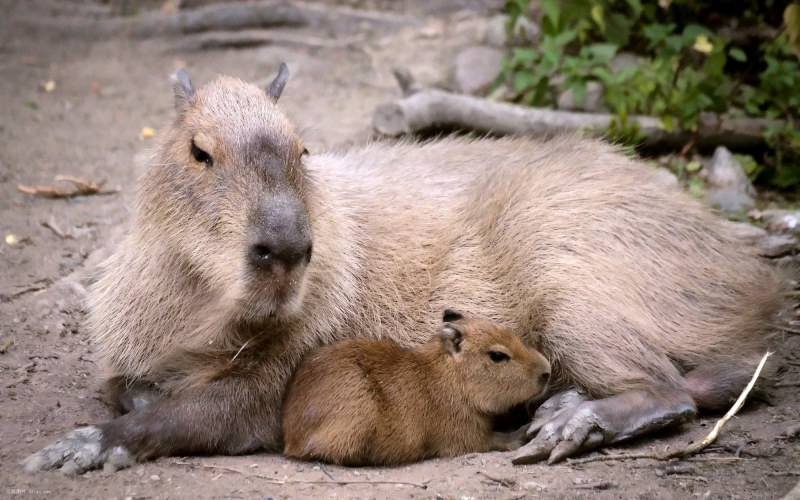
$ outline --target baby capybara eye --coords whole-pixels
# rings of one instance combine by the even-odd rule
[[[489,350],[488,355],[493,362],[499,363],[505,361],[510,360],[510,356],[508,354],[498,351],[490,351]]]

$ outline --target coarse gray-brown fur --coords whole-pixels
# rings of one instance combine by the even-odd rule
[[[686,193],[658,185],[649,166],[602,141],[575,137],[479,139],[447,138],[422,144],[377,142],[343,152],[306,154],[304,143],[267,90],[222,76],[191,93],[176,89],[177,117],[163,133],[139,186],[130,229],[93,291],[89,327],[108,376],[118,388],[134,382],[156,384],[165,395],[102,426],[103,450],[123,446],[135,457],[213,452],[233,454],[281,448],[280,403],[291,373],[309,348],[356,337],[386,338],[411,347],[425,342],[447,305],[507,325],[552,361],[554,387],[576,386],[600,401],[586,411],[617,401],[631,411],[607,415],[631,423],[645,413],[669,406],[683,416],[697,405],[717,408],[739,390],[764,350],[782,302],[783,281],[714,214]],[[270,260],[270,252],[261,252],[263,267],[255,266],[251,253],[262,236],[288,249],[289,260]],[[652,428],[642,424],[635,433],[625,424],[605,442]],[[58,463],[36,459],[28,469],[53,467]],[[720,367],[710,372],[692,371],[707,366]]]

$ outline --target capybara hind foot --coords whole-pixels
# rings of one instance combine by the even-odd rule
[[[515,464],[526,464],[535,463],[546,459],[549,464],[557,463],[572,455],[590,450],[601,446],[615,443],[660,429],[680,424],[692,418],[697,412],[689,395],[671,389],[663,389],[657,398],[651,391],[635,390],[600,400],[585,402],[556,414],[550,421],[541,427],[535,439],[519,450],[511,462]]]
[[[114,471],[128,467],[134,464],[135,460],[125,447],[119,446],[104,448],[102,444],[103,433],[101,429],[93,426],[74,429],[60,440],[48,446],[24,460],[22,464],[27,472],[31,473],[58,468],[64,473],[69,475],[78,474],[101,467],[106,471]]]

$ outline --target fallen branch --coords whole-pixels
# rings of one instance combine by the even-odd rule
[[[684,458],[698,453],[716,440],[721,429],[741,408],[759,376],[767,360],[773,353],[768,351],[762,358],[756,369],[752,378],[730,410],[717,422],[710,432],[703,440],[691,444],[685,448],[671,452],[665,453],[649,453],[606,455],[566,461],[568,465],[581,465],[587,463],[599,461],[640,459],[650,459],[662,461],[670,460],[676,458]]]
[[[561,131],[574,132],[581,131],[596,135],[604,135],[615,116],[603,113],[583,113],[526,107],[433,89],[415,89],[407,70],[395,69],[395,76],[405,96],[396,102],[379,106],[373,114],[373,130],[379,134],[392,137],[432,130],[457,130],[498,135],[543,135]],[[705,114],[699,121],[697,131],[691,134],[678,131],[670,132],[663,130],[660,119],[648,116],[630,116],[629,123],[638,123],[645,138],[641,146],[645,148],[668,148],[677,150],[692,140],[699,148],[725,146],[732,150],[746,150],[764,146],[764,132],[769,126],[781,125],[779,121],[756,118],[731,119]]]
[[[404,485],[427,489],[427,481],[422,483],[417,483],[398,481],[380,481],[358,480],[349,481],[345,480],[302,480],[285,478],[283,479],[278,479],[260,474],[245,472],[230,467],[207,464],[198,464],[186,462],[173,462],[173,465],[179,465],[225,471],[239,474],[250,477],[256,477],[264,480],[272,484],[276,484],[280,485],[287,484],[319,484],[338,485],[361,484],[379,484]]]
[[[34,28],[42,28],[61,35],[90,37],[94,39],[121,35],[136,38],[148,38],[160,36],[180,36],[212,31],[234,31],[250,29],[260,29],[318,27],[324,23],[335,31],[337,22],[349,25],[366,22],[383,29],[418,24],[417,20],[397,14],[375,12],[339,6],[308,4],[277,0],[273,1],[215,3],[192,9],[186,9],[175,12],[148,12],[132,17],[120,17],[108,19],[76,19],[63,17],[50,20],[32,17],[24,20]]]
[[[75,189],[67,189],[54,186],[43,186],[31,187],[23,185],[17,185],[18,190],[28,194],[51,198],[66,198],[90,195],[100,195],[113,194],[119,192],[116,190],[101,190],[107,181],[92,182],[77,177],[65,175],[57,175],[54,180],[56,182],[66,181],[72,183]]]
[[[183,38],[174,46],[178,50],[206,50],[230,48],[241,48],[268,45],[276,45],[293,47],[323,49],[335,49],[352,47],[364,40],[363,36],[352,37],[345,39],[327,39],[295,33],[277,32],[258,30],[248,30],[235,32],[213,32]]]

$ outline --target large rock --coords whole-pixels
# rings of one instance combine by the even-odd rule
[[[731,228],[731,229],[737,237],[746,242],[752,244],[761,244],[769,235],[767,231],[759,227],[747,223],[728,221],[724,221],[722,222]],[[776,242],[772,240],[771,244],[775,244]]]
[[[562,92],[557,101],[557,106],[559,110],[576,111],[582,111],[599,113],[608,111],[603,103],[604,91],[602,84],[596,81],[589,81],[586,85],[586,90],[583,103],[579,105],[576,100],[574,95],[571,89]]]
[[[797,246],[797,240],[794,236],[788,235],[779,235],[775,234],[763,239],[758,242],[759,254],[764,257],[775,258],[791,253],[795,253]]]
[[[462,51],[456,58],[454,72],[454,78],[456,86],[462,93],[473,95],[485,95],[502,70],[504,52],[500,49],[484,46],[475,46]]]
[[[654,172],[652,178],[654,182],[667,188],[677,188],[680,184],[678,179],[673,172],[665,168],[657,168]]]
[[[705,178],[709,186],[706,196],[708,202],[726,212],[738,212],[752,209],[755,205],[754,198],[756,191],[740,164],[726,147],[718,147],[712,158],[701,171],[701,176]]]
[[[732,190],[724,189],[709,188],[706,193],[706,201],[711,205],[726,213],[732,213],[748,211],[755,207],[755,203],[752,197],[744,193]]]
[[[487,23],[485,28],[483,40],[485,44],[499,48],[506,47],[509,43],[509,38],[506,29],[506,25],[508,21],[508,16],[504,14],[500,14],[491,18]],[[524,17],[520,17],[515,24],[512,34],[511,44],[522,45],[537,43],[540,38],[541,33],[538,25],[532,21]]]
[[[785,232],[797,235],[800,235],[800,212],[784,210],[765,210],[761,213],[763,218],[767,223],[767,227],[770,232]]]

